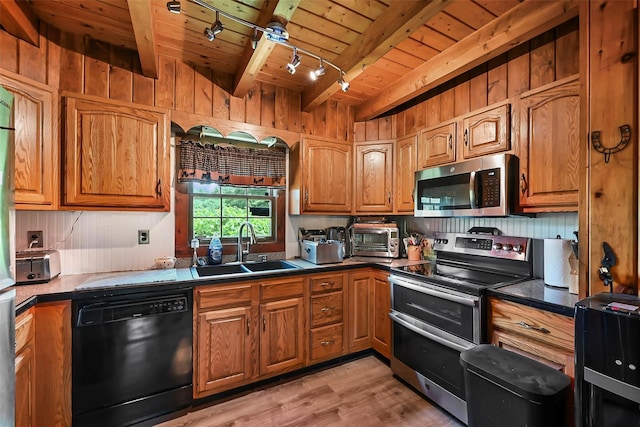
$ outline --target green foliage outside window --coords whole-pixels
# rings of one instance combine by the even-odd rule
[[[243,222],[248,221],[254,226],[256,237],[260,240],[272,240],[274,236],[274,201],[272,190],[263,188],[219,186],[215,184],[208,185],[192,184],[191,202],[192,208],[192,236],[208,242],[216,233],[222,239],[236,240],[239,227]],[[245,227],[244,235],[248,237],[248,231]]]

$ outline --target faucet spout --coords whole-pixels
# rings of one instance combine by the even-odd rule
[[[253,225],[248,221],[244,221],[240,226],[238,230],[237,253],[237,262],[244,262],[243,256],[249,253],[249,249],[251,244],[256,244],[256,237]],[[246,225],[249,229],[250,235],[249,242],[247,242],[247,249],[243,251],[242,244],[242,236],[243,230]]]

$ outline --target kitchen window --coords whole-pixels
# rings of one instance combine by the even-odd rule
[[[254,227],[258,242],[271,242],[276,240],[277,205],[276,200],[278,190],[263,187],[237,186],[220,185],[215,183],[210,184],[190,183],[189,199],[190,225],[189,235],[193,238],[198,238],[203,245],[208,244],[213,236],[217,234],[221,239],[223,243],[235,243],[237,239],[237,233],[240,226],[244,221],[249,221]]]

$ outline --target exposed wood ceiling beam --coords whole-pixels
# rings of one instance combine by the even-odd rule
[[[234,77],[234,85],[233,96],[240,97],[244,97],[252,86],[258,74],[276,45],[273,42],[269,41],[262,35],[257,47],[254,51],[251,45],[251,39],[250,37],[239,64],[238,69]],[[271,1],[267,0],[261,11],[255,24],[264,27],[276,17],[281,24],[286,25],[302,0],[287,0]]]
[[[0,3],[0,25],[9,33],[35,46],[39,46],[39,38],[38,19],[26,6],[26,2],[19,2],[15,0],[2,0]]]
[[[356,108],[355,115],[356,121],[369,120],[436,87],[441,84],[533,38],[578,15],[579,11],[579,0],[565,0],[549,2],[526,1],[492,21],[406,75],[376,96]]]
[[[127,0],[132,24],[143,75],[156,79],[158,78],[158,70],[157,59],[158,55],[154,31],[152,0]]]
[[[356,78],[368,66],[378,60],[440,12],[449,4],[451,0],[415,0],[391,2],[387,10],[378,18],[337,58],[333,62],[346,73],[345,81],[350,81]],[[335,80],[324,78],[315,85],[304,91],[302,95],[302,110],[309,111],[326,101],[334,93],[340,89]]]

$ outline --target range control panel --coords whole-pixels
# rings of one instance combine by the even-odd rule
[[[503,236],[471,234],[443,233],[436,233],[433,246],[435,251],[454,252],[468,254],[474,254],[498,258],[521,260],[525,261],[529,259],[529,255],[530,239],[525,237]]]

